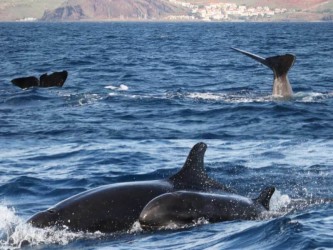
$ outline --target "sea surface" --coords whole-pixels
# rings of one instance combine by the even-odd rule
[[[333,23],[87,23],[0,23],[0,249],[17,249],[23,243],[25,249],[307,249],[333,249],[333,204],[329,201],[333,196]],[[277,190],[272,199],[270,215],[262,220],[224,222],[213,224],[208,222],[185,228],[144,233],[137,222],[128,231],[111,234],[79,232],[75,233],[64,230],[34,228],[24,222],[33,214],[77,193],[107,184],[129,181],[163,179],[177,172],[182,166],[192,146],[201,141],[209,145],[205,157],[205,165],[209,176],[236,189],[242,195],[255,198],[264,187],[274,185]],[[266,57],[289,53],[296,54],[297,60],[288,75],[295,95],[289,100],[272,97],[273,72],[259,63],[230,49],[236,47]],[[10,83],[12,78],[62,71],[69,71],[69,77],[62,88],[35,88],[22,90]]]

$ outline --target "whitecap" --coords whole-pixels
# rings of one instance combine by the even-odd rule
[[[78,104],[81,106],[92,104],[104,98],[102,98],[102,97],[97,94],[83,94],[83,95],[80,99],[79,97]]]
[[[195,221],[194,220],[194,225],[202,225],[209,224],[209,222],[206,218],[202,217],[200,217],[200,218]]]
[[[194,93],[189,93],[184,97],[191,99],[201,100],[212,101],[220,101],[228,103],[244,103],[263,102],[270,102],[274,99],[271,95],[267,96],[256,96],[248,94],[241,93],[239,94],[216,93],[206,92],[192,92]]]
[[[119,89],[119,90],[126,91],[130,88],[128,86],[124,84],[120,84]]]
[[[54,244],[61,245],[66,245],[72,241],[81,238],[85,238],[97,239],[105,235],[98,231],[93,233],[79,232],[71,232],[66,229],[60,230],[52,228],[36,228],[26,223],[24,219],[16,215],[14,208],[9,208],[1,203],[0,208],[0,249],[16,249],[23,246],[27,245],[31,246],[44,245]]]
[[[195,92],[193,93],[189,93],[187,96],[188,98],[193,99],[211,100],[217,101],[221,100],[225,100],[226,99],[226,95],[224,94],[218,94],[207,92],[205,93]]]
[[[295,98],[297,102],[302,102],[309,103],[322,102],[322,101],[331,97],[330,93],[326,93],[312,92],[297,92],[299,93],[295,93],[294,98]]]
[[[130,230],[128,230],[128,233],[134,233],[132,234],[142,232],[143,230],[139,221],[135,221],[132,226]]]
[[[286,207],[291,203],[291,199],[288,195],[284,194],[283,194],[278,190],[276,190],[271,198],[270,203],[270,210],[273,211],[277,211],[281,210],[281,209]]]
[[[104,87],[107,89],[118,91],[126,91],[130,88],[128,86],[124,84],[120,84],[119,86],[116,86],[110,85]]]

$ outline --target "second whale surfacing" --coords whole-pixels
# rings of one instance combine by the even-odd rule
[[[275,190],[275,187],[268,187],[262,191],[258,198],[252,199],[242,196],[230,193],[220,194],[186,191],[178,191],[161,195],[149,202],[142,211],[140,215],[139,220],[141,227],[148,230],[168,228],[176,226],[177,227],[181,227],[186,225],[190,225],[201,219],[207,220],[211,223],[234,220],[254,220],[259,218],[264,212],[269,210],[269,202]]]
[[[259,62],[268,67],[272,70],[274,74],[273,89],[272,93],[273,97],[289,98],[293,96],[293,91],[287,75],[289,70],[293,65],[296,59],[296,56],[291,54],[280,55],[271,57],[265,58],[259,56],[237,48],[232,48],[232,49],[241,53]]]
[[[97,231],[104,232],[111,232],[129,230],[134,222],[138,220],[140,213],[146,204],[154,198],[162,194],[179,190],[192,190],[209,192],[214,190],[225,191],[231,191],[229,188],[208,177],[204,167],[204,155],[207,148],[206,144],[201,142],[194,145],[189,154],[182,169],[174,175],[166,179],[160,180],[128,182],[106,185],[78,194],[67,199],[44,211],[38,213],[31,217],[28,221],[31,225],[41,228],[48,227],[66,228],[72,231],[86,231],[93,232]]]

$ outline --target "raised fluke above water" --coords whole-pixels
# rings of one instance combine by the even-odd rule
[[[273,90],[272,95],[275,97],[279,97],[288,98],[293,96],[293,91],[288,78],[287,74],[289,70],[293,65],[296,59],[296,56],[291,54],[280,55],[266,58],[264,58],[237,48],[232,48],[232,49],[250,57],[268,67],[273,71],[274,75]]]
[[[42,75],[41,75],[39,79],[37,77],[33,76],[17,78],[13,79],[11,82],[15,85],[23,89],[34,87],[62,87],[66,80],[68,76],[68,72],[67,71],[64,71],[60,72],[55,72],[49,75],[46,73]]]

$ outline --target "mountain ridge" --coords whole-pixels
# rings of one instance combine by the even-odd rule
[[[121,1],[117,0],[69,0],[53,11],[49,11],[45,12],[41,20],[45,21],[68,20],[108,20],[112,19],[125,20],[145,20],[162,19],[167,16],[173,14],[180,14],[186,12],[185,8],[183,8],[164,0],[125,0]]]
[[[245,5],[249,7],[267,6],[272,9],[275,8],[285,8],[288,10],[283,14],[272,16],[263,15],[259,18],[249,19],[244,20],[267,21],[310,21],[333,20],[333,1],[321,0],[246,0],[211,0],[207,1],[203,0],[103,0],[66,0],[2,0],[0,3],[0,21],[34,20],[53,21],[83,21],[106,20],[104,21],[120,20],[124,21],[131,20],[135,21],[154,20],[191,20],[197,17],[186,4],[202,6],[206,6],[210,4],[233,3],[240,6]],[[230,20],[238,20],[233,18]]]

